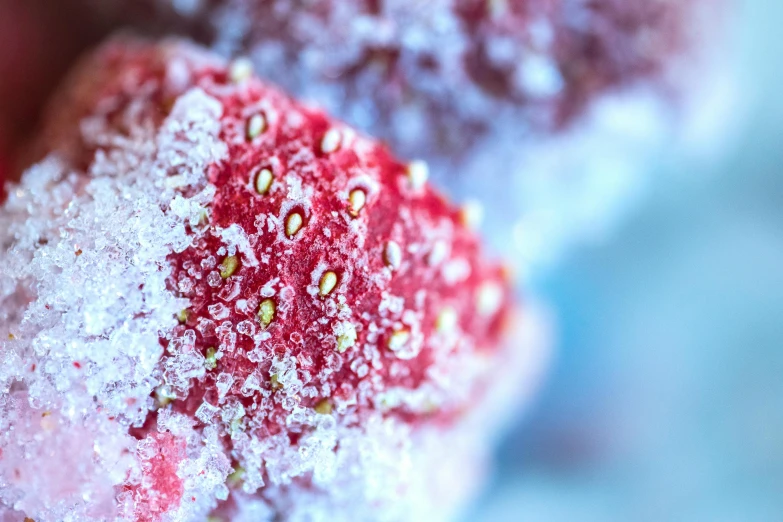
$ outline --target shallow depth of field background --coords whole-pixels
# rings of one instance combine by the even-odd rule
[[[559,330],[553,370],[539,399],[510,433],[498,454],[498,473],[476,509],[464,519],[472,522],[553,521],[710,521],[783,521],[783,98],[780,85],[783,80],[783,4],[775,0],[751,0],[737,3],[730,25],[734,47],[725,62],[736,72],[735,99],[728,101],[731,117],[728,142],[712,155],[683,158],[660,152],[655,178],[642,202],[605,243],[578,248],[538,283],[556,314]]]

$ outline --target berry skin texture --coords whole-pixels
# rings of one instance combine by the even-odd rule
[[[512,358],[506,338],[513,308],[506,269],[484,257],[476,234],[463,224],[462,212],[426,184],[426,165],[414,162],[415,184],[409,166],[393,157],[382,145],[196,47],[175,40],[156,44],[120,39],[108,43],[79,66],[54,101],[37,148],[44,159],[29,170],[0,213],[0,240],[10,246],[4,256],[0,326],[10,332],[0,347],[20,362],[0,375],[19,390],[0,401],[4,421],[13,424],[16,414],[35,420],[40,408],[57,413],[45,425],[53,445],[45,452],[16,457],[18,443],[10,430],[0,440],[6,461],[42,466],[57,452],[100,451],[73,495],[46,481],[14,483],[14,471],[0,462],[0,475],[22,496],[16,507],[37,520],[86,519],[98,503],[121,520],[288,520],[396,520],[423,517],[446,518],[470,495],[479,480],[494,421],[480,420],[484,412],[499,411],[490,391],[510,378],[502,371]],[[92,437],[60,447],[55,442],[89,420]],[[109,484],[117,496],[99,497]]]

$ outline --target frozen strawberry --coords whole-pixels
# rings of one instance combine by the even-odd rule
[[[473,212],[450,205],[428,185],[426,163],[400,163],[378,142],[260,82],[238,63],[228,64],[196,47],[173,41],[157,45],[117,39],[83,62],[54,101],[38,146],[45,159],[29,169],[0,212],[0,324],[5,361],[0,380],[10,393],[0,401],[7,425],[25,418],[26,432],[7,431],[0,440],[0,498],[14,498],[14,508],[39,521],[90,518],[99,506],[123,520],[203,520],[209,513],[221,520],[394,520],[448,515],[469,496],[480,476],[499,412],[514,395],[497,391],[526,379],[512,372],[519,352],[505,342],[512,307],[504,268],[485,259],[471,225]],[[93,459],[72,469],[67,489],[45,468],[51,460],[94,452]],[[21,455],[23,443],[38,431],[45,431],[49,444]],[[16,472],[23,461],[36,474]]]

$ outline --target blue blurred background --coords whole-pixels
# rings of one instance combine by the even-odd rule
[[[579,247],[537,283],[537,290],[556,313],[558,333],[552,371],[540,396],[505,440],[497,458],[498,470],[479,505],[466,519],[472,522],[541,521],[783,521],[783,89],[783,3],[778,0],[738,2],[729,21],[731,49],[724,58],[734,77],[730,138],[716,155],[683,155],[662,150],[655,165],[656,174],[642,203],[607,242]]]

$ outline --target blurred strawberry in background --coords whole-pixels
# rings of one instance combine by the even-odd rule
[[[688,126],[679,119],[686,103],[671,103],[710,74],[694,74],[690,52],[717,33],[700,17],[703,11],[720,12],[721,1],[563,0],[437,0],[426,3],[408,0],[321,2],[254,0],[0,0],[1,76],[11,79],[0,86],[0,150],[17,157],[23,149],[17,145],[36,123],[36,115],[49,92],[78,53],[119,27],[155,36],[186,35],[228,56],[248,55],[259,75],[387,142],[400,157],[427,160],[433,180],[454,199],[487,201],[482,229],[495,249],[513,259],[522,274],[550,264],[574,243],[608,234],[650,177],[645,166],[657,150],[670,148],[679,130]]]

